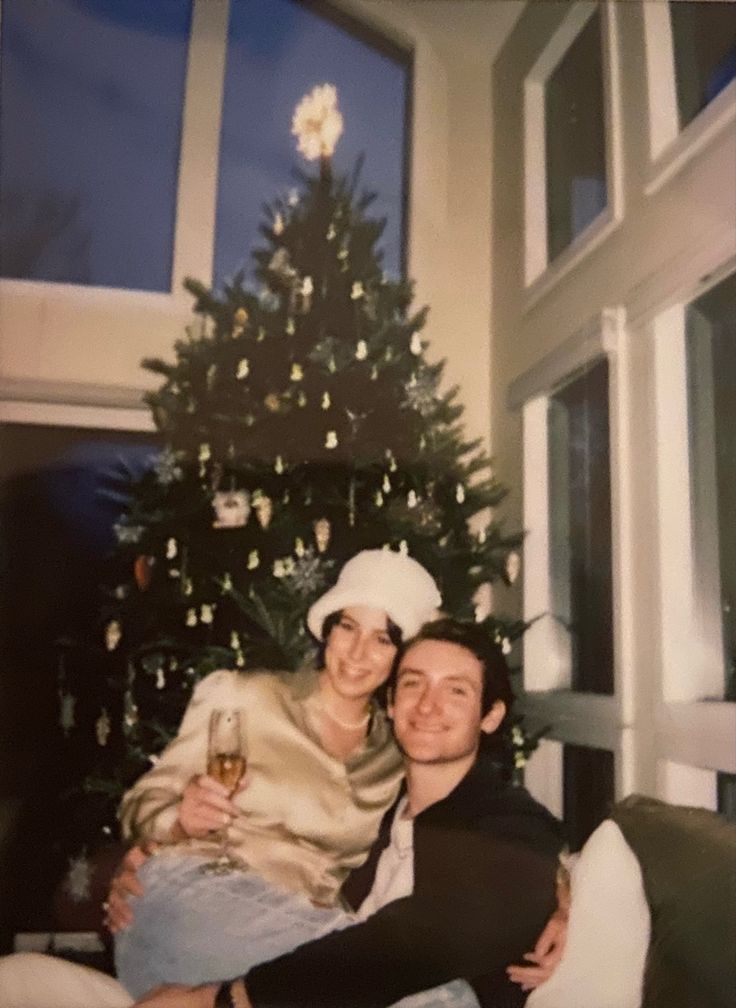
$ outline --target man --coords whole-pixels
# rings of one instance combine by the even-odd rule
[[[270,962],[252,968],[245,977],[217,986],[161,988],[138,1003],[139,1008],[375,1008],[392,1005],[406,996],[463,977],[471,984],[483,1008],[505,1008],[523,1004],[526,995],[506,977],[507,964],[520,961],[554,908],[557,858],[561,843],[558,823],[522,789],[508,786],[489,752],[513,700],[502,653],[478,627],[442,620],[426,626],[408,646],[399,665],[389,711],[406,765],[406,793],[389,813],[367,864],[352,876],[344,891],[355,906],[365,894],[357,924],[324,936]]]

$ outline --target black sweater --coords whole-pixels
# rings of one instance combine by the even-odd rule
[[[562,845],[560,824],[523,789],[506,784],[490,761],[481,757],[448,797],[424,810],[414,821],[414,894],[388,904],[363,923],[324,936],[270,962],[252,968],[245,980],[254,1008],[385,1008],[407,995],[462,977],[470,981],[483,1008],[505,1008],[523,1004],[527,996],[505,978],[505,967],[531,948],[555,906],[555,879],[558,853]],[[367,862],[346,882],[344,893],[354,907],[369,890],[381,851],[386,846],[395,809],[390,809]]]

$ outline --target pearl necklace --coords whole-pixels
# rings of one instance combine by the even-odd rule
[[[360,721],[354,722],[348,722],[341,719],[331,712],[324,700],[320,698],[319,705],[321,710],[333,723],[346,730],[353,731],[365,728],[370,720],[371,714],[370,709]]]

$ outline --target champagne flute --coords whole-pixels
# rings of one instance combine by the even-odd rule
[[[212,711],[209,722],[207,756],[207,772],[209,776],[223,784],[227,789],[229,798],[234,793],[240,780],[245,772],[247,763],[245,745],[243,736],[241,711],[233,708],[219,708]],[[227,826],[215,834],[220,846],[217,859],[204,865],[202,871],[212,874],[225,874],[235,870],[244,870],[247,866],[243,860],[234,856],[229,850]]]

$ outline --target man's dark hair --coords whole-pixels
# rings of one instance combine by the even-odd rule
[[[508,720],[514,699],[507,662],[501,648],[483,627],[478,624],[456,620],[451,618],[442,618],[423,625],[417,634],[406,643],[403,650],[404,655],[416,644],[424,640],[447,642],[463,647],[474,655],[481,664],[483,681],[481,699],[481,714],[485,716],[497,700],[502,700],[506,707],[506,713],[498,728],[494,734],[498,735]]]

